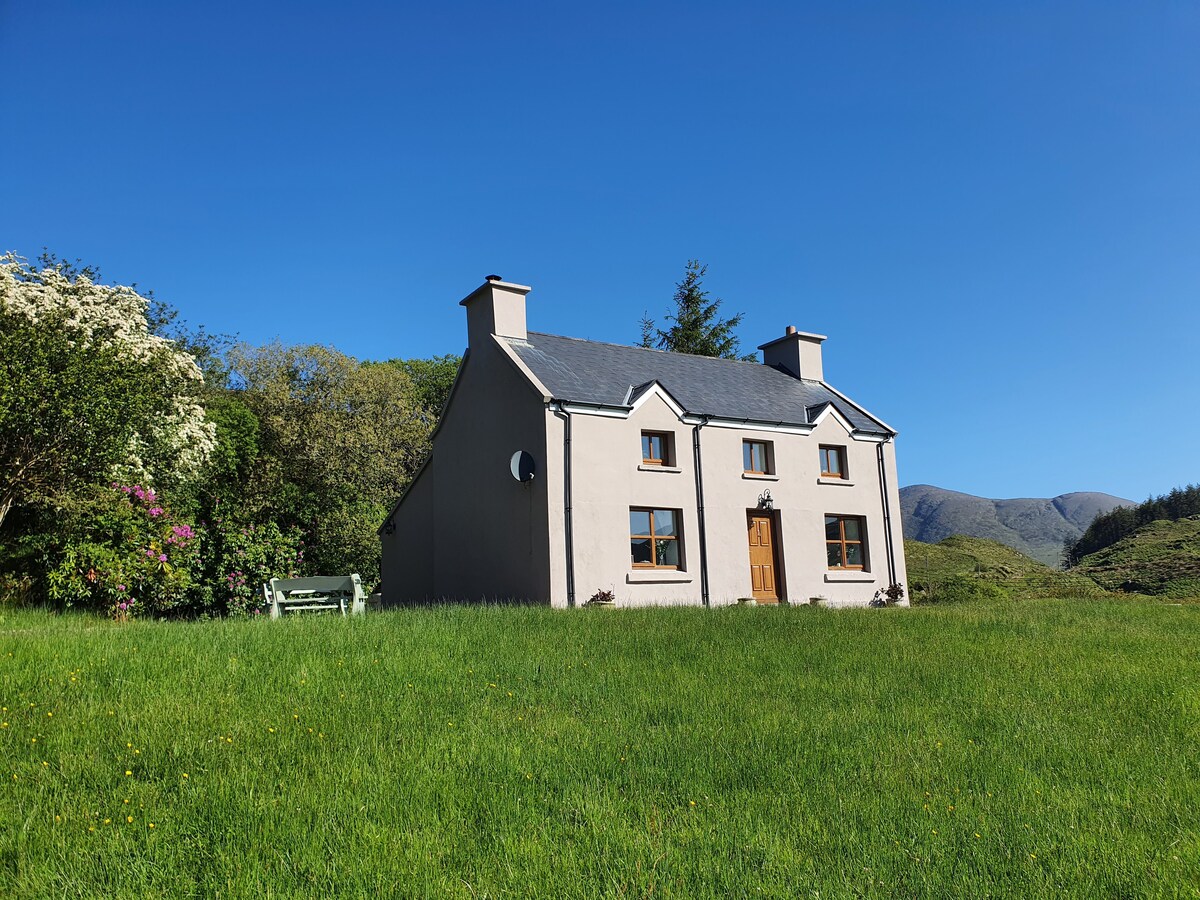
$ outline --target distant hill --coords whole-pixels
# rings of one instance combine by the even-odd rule
[[[935,598],[941,588],[955,579],[964,578],[990,583],[1002,588],[1008,596],[1015,598],[1038,597],[1078,598],[1102,596],[1104,592],[1094,581],[1074,569],[1069,572],[1050,567],[1004,544],[988,539],[954,535],[934,544],[905,540],[905,551],[909,587],[913,600],[919,603],[927,597]]]
[[[1144,525],[1110,546],[1082,558],[1070,571],[1089,577],[1107,589],[1158,595],[1176,598],[1200,598],[1200,518],[1193,517],[1173,521],[1159,520]]]
[[[1133,502],[1102,493],[1090,492],[1069,493],[1048,499],[1016,499],[994,500],[926,485],[914,485],[899,489],[904,537],[925,543],[936,543],[954,534],[989,539],[1011,547],[1030,557],[1051,566],[1060,566],[1064,540],[1077,540],[1096,516],[1119,506],[1133,506]]]

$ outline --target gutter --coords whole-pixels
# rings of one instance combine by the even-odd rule
[[[572,477],[571,428],[571,414],[562,401],[550,401],[549,406],[553,413],[564,422],[563,464],[564,468],[564,518],[565,558],[568,607],[575,607],[575,579],[573,545]]]

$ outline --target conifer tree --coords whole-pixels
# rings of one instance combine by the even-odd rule
[[[646,316],[640,321],[642,334],[640,346],[696,355],[734,359],[755,360],[754,354],[739,355],[740,343],[735,331],[744,316],[740,313],[728,319],[721,319],[718,313],[723,300],[711,297],[701,286],[708,267],[693,258],[687,262],[683,279],[677,283],[673,300],[675,309],[666,313],[665,319],[672,324],[665,330],[657,328],[654,320]]]

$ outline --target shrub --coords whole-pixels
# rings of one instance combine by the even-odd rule
[[[997,584],[965,575],[951,575],[942,582],[926,584],[919,598],[912,598],[922,604],[952,603],[1007,600],[1011,598],[1006,590]]]
[[[139,614],[164,615],[187,605],[189,591],[199,568],[197,532],[189,524],[176,520],[153,489],[114,483],[110,490],[100,489],[68,514],[74,527],[63,531],[67,539],[49,552],[51,564],[47,567],[46,594],[51,603],[64,607],[80,606],[127,619]]]
[[[260,612],[265,604],[261,585],[272,578],[297,575],[303,564],[303,544],[299,531],[282,531],[276,523],[243,523],[224,518],[199,526],[178,519],[153,488],[113,484],[110,489],[100,489],[67,512],[67,526],[60,531],[69,537],[44,549],[45,597],[56,606],[86,608],[124,619],[144,616],[246,615]]]
[[[201,605],[207,610],[235,616],[260,614],[266,605],[261,586],[273,578],[295,577],[301,573],[304,561],[304,545],[300,532],[296,530],[283,531],[276,523],[241,523],[221,517],[204,529],[206,537],[205,592]]]

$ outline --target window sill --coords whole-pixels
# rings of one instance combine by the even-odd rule
[[[627,573],[626,582],[630,584],[659,583],[689,583],[693,581],[691,573],[685,571],[662,569],[645,569]]]
[[[682,469],[678,467],[639,464],[638,471],[664,473],[669,473],[678,474],[682,472]]]
[[[842,582],[874,582],[876,579],[874,574],[868,571],[854,570],[832,570],[825,573],[824,580],[827,583]]]
[[[772,474],[761,474],[742,472],[742,478],[746,480],[767,481],[775,482],[780,480],[778,475]]]
[[[849,487],[853,487],[855,483],[847,479],[823,477],[818,477],[817,483],[821,485],[837,485]]]

